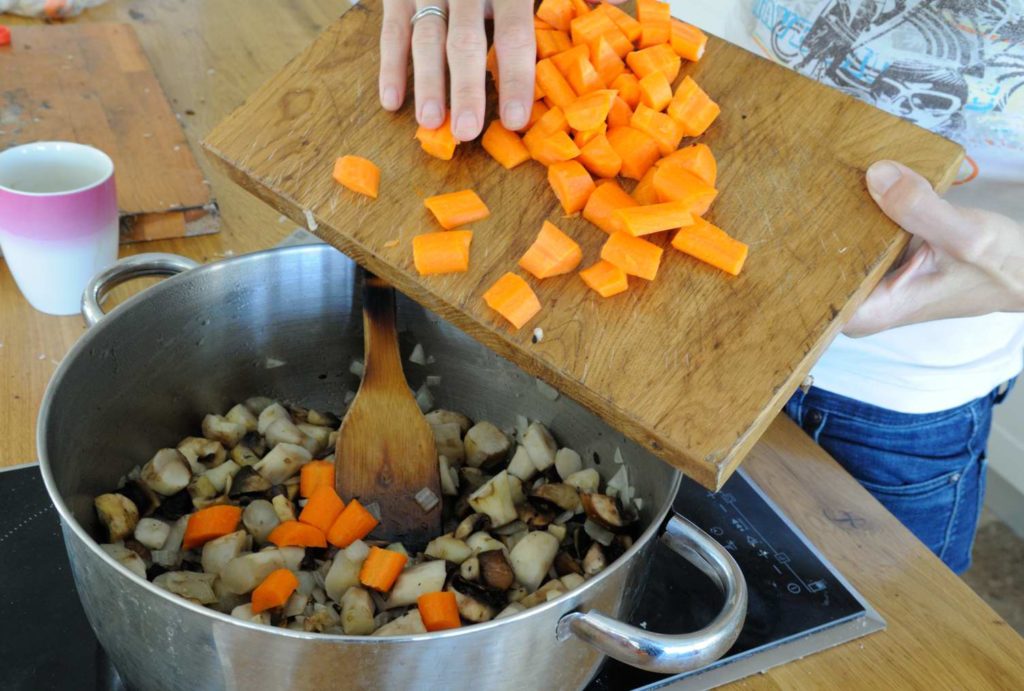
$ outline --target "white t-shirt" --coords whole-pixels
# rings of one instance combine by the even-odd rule
[[[673,14],[731,42],[964,144],[968,155],[958,181],[946,196],[954,204],[984,208],[1024,221],[1024,0],[671,0]],[[812,370],[815,386],[874,405],[908,413],[928,413],[955,407],[986,394],[1024,368],[1024,314],[998,313],[980,317],[952,319],[903,327],[857,340],[840,335]]]

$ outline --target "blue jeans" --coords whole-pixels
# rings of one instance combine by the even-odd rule
[[[874,406],[813,387],[806,392],[798,389],[783,410],[856,478],[865,488],[956,573],[962,573],[970,566],[972,547],[985,492],[986,448],[995,404],[1002,402],[1012,383],[958,408],[927,414],[905,414]]]

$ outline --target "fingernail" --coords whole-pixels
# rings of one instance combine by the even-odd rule
[[[508,129],[517,130],[525,126],[527,121],[527,115],[525,109],[521,103],[515,102],[506,105],[504,109],[504,120]]]
[[[423,107],[421,113],[421,121],[427,128],[435,128],[440,127],[444,119],[443,113],[439,103],[432,100],[426,102]]]
[[[870,193],[877,198],[885,194],[902,176],[902,172],[894,163],[887,161],[882,161],[874,164],[869,168],[866,174],[867,185]]]
[[[399,106],[399,102],[397,89],[393,87],[388,87],[383,90],[381,98],[383,107],[389,110],[397,109]]]
[[[468,112],[464,112],[458,116],[454,133],[455,137],[461,141],[468,141],[475,137],[478,125],[476,116],[472,113]]]

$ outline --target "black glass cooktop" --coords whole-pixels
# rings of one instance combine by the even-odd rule
[[[747,477],[738,472],[717,495],[685,480],[674,508],[720,541],[733,554],[745,575],[749,589],[749,609],[744,630],[732,650],[721,660],[699,672],[672,677],[641,672],[611,660],[588,687],[599,691],[657,687],[706,688],[731,681],[883,628],[881,619],[819,554]],[[29,466],[0,472],[0,668],[3,688],[21,691],[95,691],[123,688],[92,633],[77,596],[69,568],[56,513],[48,499],[37,467]],[[647,580],[647,589],[631,620],[636,625],[668,633],[694,631],[708,623],[722,606],[722,595],[700,571],[659,543]]]

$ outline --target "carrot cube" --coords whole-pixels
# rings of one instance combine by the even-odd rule
[[[732,238],[719,228],[703,219],[697,219],[693,225],[682,229],[676,234],[672,242],[674,248],[735,276],[740,273],[748,255],[749,248],[746,244]]]
[[[571,272],[577,267],[582,259],[582,251],[580,245],[549,221],[545,221],[535,241],[519,261],[519,266],[539,279],[543,279]]]
[[[553,164],[548,168],[548,181],[559,200],[566,214],[571,214],[581,210],[585,205],[590,195],[596,187],[590,175],[584,167],[577,161],[566,161]]]
[[[507,169],[512,169],[531,158],[530,153],[518,134],[505,128],[499,120],[493,120],[485,132],[481,141],[483,148],[500,164]]]
[[[334,180],[354,192],[376,199],[378,194],[380,179],[380,170],[376,165],[367,159],[351,155],[347,155],[337,159],[334,166],[333,173]]]
[[[500,278],[484,293],[483,297],[488,306],[496,311],[511,323],[517,329],[521,328],[540,311],[541,305],[536,295],[523,278],[510,272],[505,274]]]
[[[441,225],[447,229],[459,227],[486,218],[490,215],[488,207],[472,189],[455,192],[432,196],[425,199],[424,204],[430,210]]]
[[[414,264],[420,276],[464,272],[468,270],[472,230],[452,230],[421,234],[412,238]]]
[[[603,247],[601,253],[601,259],[605,260],[618,267],[628,274],[649,280],[653,280],[656,276],[663,252],[662,248],[652,243],[624,232],[617,232],[610,236]]]
[[[602,259],[593,265],[579,272],[580,278],[592,289],[605,298],[620,294],[628,289],[628,276],[623,270],[611,263]]]
[[[624,191],[615,179],[600,183],[590,196],[582,214],[584,218],[592,223],[605,232],[610,234],[620,231],[626,231],[623,223],[615,213],[619,209],[634,207],[638,205],[636,200]]]

